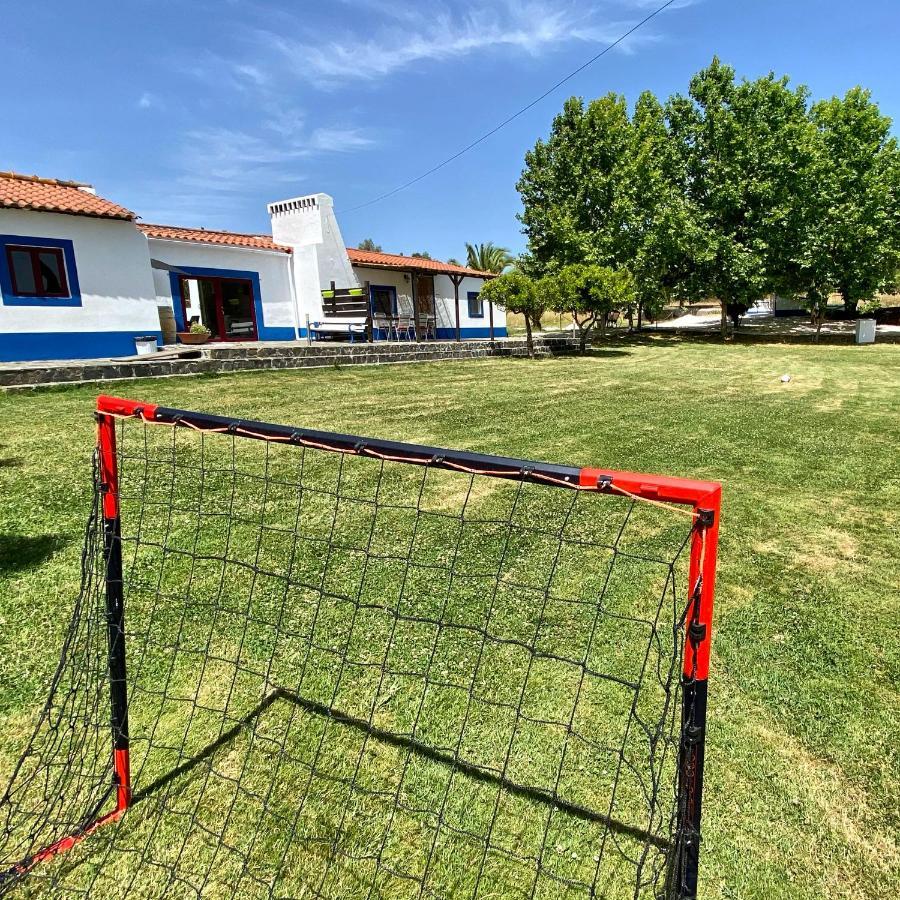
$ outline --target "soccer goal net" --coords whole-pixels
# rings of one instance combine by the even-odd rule
[[[45,706],[0,798],[0,895],[97,897],[550,898],[686,898],[696,896],[708,667],[720,491],[713,483],[547,464],[234,419],[100,397],[93,501],[82,556],[82,581]]]

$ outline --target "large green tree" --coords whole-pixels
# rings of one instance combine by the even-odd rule
[[[538,294],[533,280],[521,272],[514,271],[500,276],[485,283],[481,291],[481,299],[485,302],[492,303],[511,312],[523,315],[525,320],[527,348],[529,358],[534,356],[533,334],[530,317],[539,306]]]
[[[691,79],[688,94],[670,97],[666,107],[667,117],[684,172],[684,193],[696,216],[696,236],[687,287],[694,299],[717,298],[721,305],[721,331],[727,334],[728,308],[747,308],[772,287],[767,264],[768,237],[763,226],[774,195],[780,191],[780,155],[773,161],[766,157],[773,147],[771,126],[766,117],[768,88],[757,83],[736,83],[734,70],[717,59]]]
[[[846,311],[854,315],[859,303],[870,300],[893,280],[900,261],[900,156],[896,139],[890,135],[891,120],[880,113],[869,92],[856,86],[842,98],[835,97],[812,105],[811,117],[823,143],[829,172],[827,209],[820,223],[821,239],[829,252],[834,275],[834,286],[842,296]]]
[[[528,242],[528,274],[537,279],[576,263],[629,270],[634,276],[638,315],[675,300],[719,300],[722,330],[763,295],[776,291],[801,298],[820,323],[831,291],[839,289],[849,311],[895,279],[900,263],[898,243],[900,165],[897,144],[889,135],[890,124],[861,88],[809,108],[809,90],[774,75],[737,82],[734,70],[716,59],[691,79],[687,95],[674,94],[663,107],[650,92],[640,95],[631,116],[623,98],[612,93],[589,103],[570,97],[552,123],[550,134],[526,154],[525,166],[517,185],[524,206],[520,217]]]
[[[572,263],[596,264],[616,268],[627,267],[635,274],[639,288],[635,300],[639,309],[655,310],[673,297],[685,295],[682,286],[695,254],[691,248],[695,233],[690,205],[684,194],[683,160],[673,149],[662,105],[647,91],[638,100],[631,118],[624,99],[612,93],[586,105],[576,97],[569,100],[554,121],[550,136],[526,155],[526,163],[518,185],[524,208],[520,216],[528,241],[534,275],[551,274]]]
[[[525,166],[517,185],[524,206],[520,217],[531,255],[542,276],[572,263],[592,263],[615,266],[624,264],[629,256],[631,204],[625,176],[630,148],[630,123],[625,99],[619,95],[609,94],[586,104],[576,96],[566,101],[561,113],[555,117],[549,138],[539,141],[526,155]]]
[[[652,93],[644,92],[639,97],[632,114],[630,151],[625,166],[625,190],[629,198],[630,216],[626,237],[628,252],[627,263],[635,279],[635,294],[639,325],[644,312],[655,316],[663,306],[677,299],[685,299],[689,294],[688,284],[694,259],[700,245],[694,210],[685,193],[682,162],[675,148],[666,123],[664,108]],[[630,320],[632,307],[627,307]]]

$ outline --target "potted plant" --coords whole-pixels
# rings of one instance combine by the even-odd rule
[[[190,326],[188,331],[180,331],[177,335],[180,342],[186,344],[205,344],[210,340],[211,332],[209,328],[199,322],[193,322]]]

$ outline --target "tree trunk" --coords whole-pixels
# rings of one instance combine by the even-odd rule
[[[586,346],[588,337],[590,330],[590,326],[580,328],[579,343],[579,349],[581,354],[584,354],[586,351]]]
[[[858,300],[850,298],[846,294],[842,294],[845,314],[852,317],[857,317],[858,311]]]
[[[530,359],[534,359],[534,351],[532,331],[531,323],[529,315],[526,313],[525,318],[526,336],[527,352]]]
[[[720,333],[723,340],[726,340],[728,336],[728,326],[727,303],[724,299],[720,301],[721,310],[720,327]]]
[[[643,303],[641,300],[638,304],[637,313],[637,331],[640,332],[642,328],[643,308]]]
[[[629,306],[627,311],[628,323],[628,327],[629,333],[634,332],[634,312],[633,307]]]

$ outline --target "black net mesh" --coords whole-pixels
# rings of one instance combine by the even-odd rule
[[[119,424],[118,447],[133,803],[121,820],[91,829],[114,805],[104,555],[99,485],[85,541],[82,584],[47,705],[0,802],[0,895],[138,897],[656,897],[667,893],[675,827],[680,681],[691,520],[662,507],[619,497],[418,465],[127,421]],[[42,850],[72,835],[72,848],[45,860]]]

